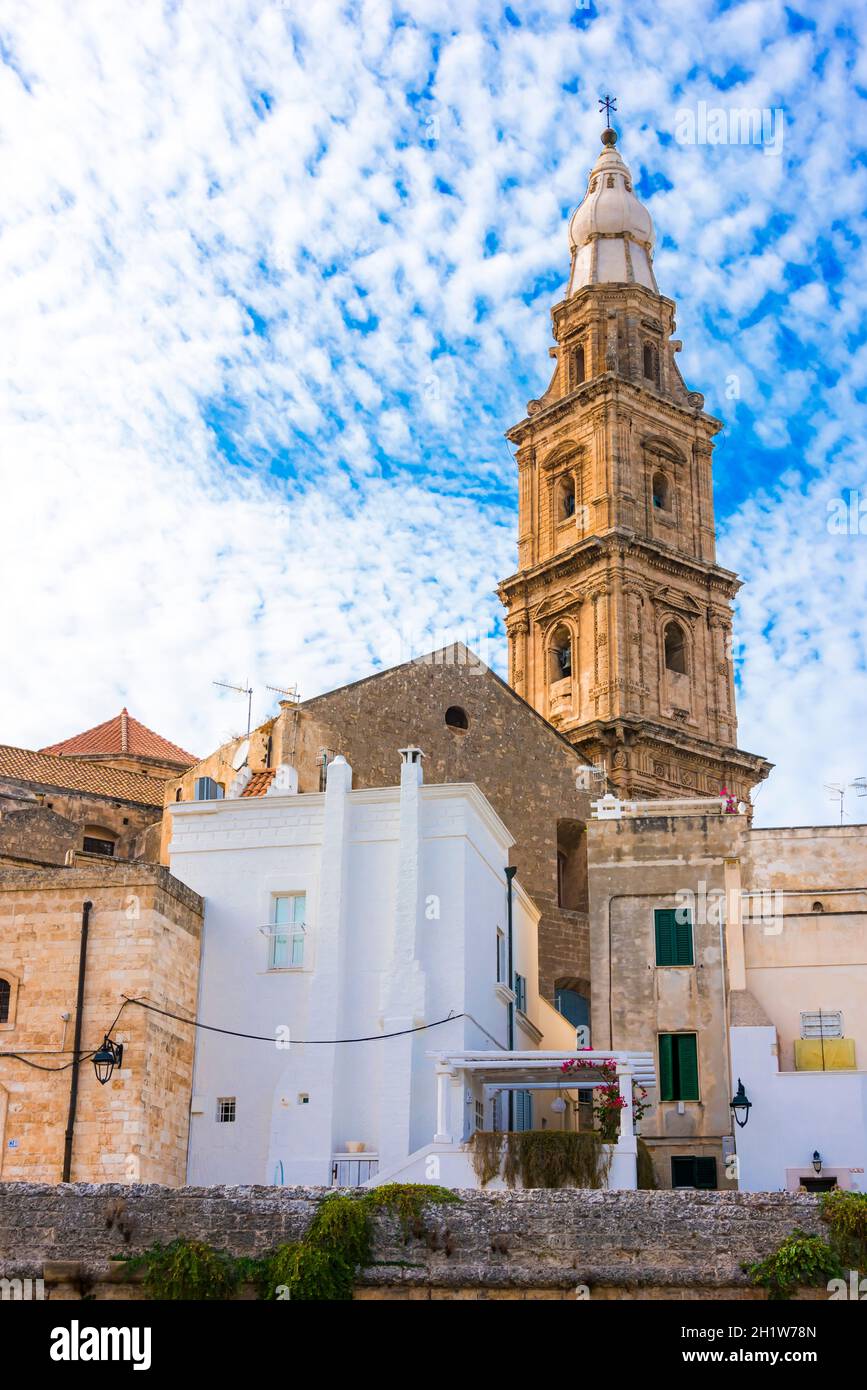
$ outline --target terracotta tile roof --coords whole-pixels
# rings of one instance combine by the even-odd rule
[[[45,747],[39,751],[46,754],[75,755],[110,753],[127,753],[144,757],[151,757],[191,765],[197,762],[198,758],[154,732],[130,715],[125,707],[118,716],[59,743]]]
[[[129,801],[162,809],[166,784],[162,778],[114,768],[102,763],[62,757],[0,744],[0,779],[10,779],[61,789],[83,791],[107,798]]]
[[[273,780],[275,773],[275,769],[268,769],[254,772],[249,783],[242,794],[243,797],[260,796],[265,795]]]

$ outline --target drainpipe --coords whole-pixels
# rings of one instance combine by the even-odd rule
[[[509,989],[514,993],[513,948],[513,880],[517,871],[515,867],[510,866],[505,869],[507,888],[507,966]],[[507,1042],[509,1051],[514,1051],[515,1027],[515,1003],[513,999],[508,1006],[508,1019]],[[512,1132],[514,1115],[514,1092],[510,1089],[508,1093],[508,1131]]]
[[[82,906],[82,915],[75,1027],[68,1117],[64,1141],[63,1169],[61,1181],[65,1183],[70,1182],[74,1127],[76,1115],[83,1015],[87,946],[90,914],[93,904],[89,901],[85,901]]]

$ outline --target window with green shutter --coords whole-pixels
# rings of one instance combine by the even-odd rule
[[[694,962],[692,917],[688,909],[657,909],[654,914],[657,966],[692,966]]]
[[[671,1158],[672,1188],[694,1188],[708,1190],[717,1190],[717,1169],[715,1157],[675,1156]]]
[[[699,1101],[697,1046],[697,1037],[695,1033],[659,1034],[659,1097],[661,1101]]]

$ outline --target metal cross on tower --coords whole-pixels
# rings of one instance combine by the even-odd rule
[[[617,99],[609,94],[606,94],[604,98],[599,99],[599,109],[600,113],[605,109],[607,126],[611,127],[611,115],[612,111],[616,112],[617,108]]]

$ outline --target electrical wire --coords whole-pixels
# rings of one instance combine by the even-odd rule
[[[58,1066],[44,1066],[29,1060],[26,1054],[11,1052],[0,1053],[0,1057],[6,1057],[15,1059],[34,1069],[44,1072],[62,1072],[79,1063],[92,1058],[96,1053],[96,1049],[88,1053],[84,1053],[68,1062]]]
[[[435,1028],[468,1016],[463,1013],[451,1012],[447,1017],[437,1021],[393,1032],[362,1036],[352,1038],[303,1040],[299,1039],[291,1039],[291,1046],[306,1045],[335,1045],[374,1041],[411,1034]],[[127,998],[123,1007],[128,1003],[133,1004],[181,1022],[189,1024],[196,1028],[245,1039],[267,1042],[273,1045],[275,1041],[274,1035],[256,1035],[218,1027],[183,1017],[136,998]]]
[[[33,1069],[39,1070],[43,1072],[62,1072],[76,1065],[93,1058],[99,1049],[92,1049],[59,1066],[45,1066],[29,1060],[29,1055],[47,1055],[43,1053],[27,1054],[16,1052],[0,1052],[0,1057],[8,1057],[22,1062]],[[107,1030],[105,1036],[110,1035],[127,1004],[131,1002],[140,1002],[125,998],[114,1020]],[[56,1055],[63,1055],[65,1050],[60,1050]]]
[[[125,997],[112,1023],[106,1031],[106,1036],[110,1035],[127,1005],[134,1005],[196,1028],[242,1039],[275,1043],[274,1035],[256,1035],[206,1024],[195,1019],[187,1018],[135,997]],[[444,1019],[389,1033],[383,1033],[350,1038],[305,1040],[291,1039],[291,1046],[339,1045],[382,1040],[430,1030],[465,1017],[481,1028],[470,1014],[450,1012]],[[96,1048],[58,1067],[48,1067],[29,1061],[25,1054],[13,1052],[1,1052],[0,1057],[14,1058],[35,1069],[48,1072],[61,1072],[96,1055]],[[499,1047],[504,1046],[495,1039],[491,1039]]]

